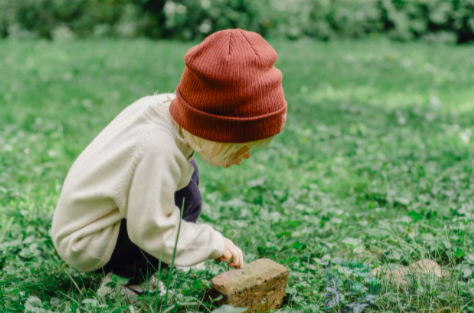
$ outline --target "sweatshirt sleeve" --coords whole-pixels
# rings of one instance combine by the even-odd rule
[[[170,264],[172,259],[180,217],[180,209],[175,205],[174,195],[182,175],[182,169],[189,165],[187,160],[177,147],[171,136],[153,136],[145,135],[141,148],[138,152],[135,166],[132,172],[126,204],[123,209],[127,222],[127,230],[131,241],[144,250],[157,258],[161,258],[163,262]],[[182,220],[175,258],[175,266],[190,266],[208,259],[215,259],[221,257],[224,249],[224,237],[208,225],[191,223]]]

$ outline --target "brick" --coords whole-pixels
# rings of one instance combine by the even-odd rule
[[[384,273],[386,278],[394,281],[392,282],[399,283],[405,285],[407,284],[406,276],[411,275],[415,275],[419,277],[424,274],[432,274],[436,275],[440,279],[450,277],[450,272],[441,268],[436,262],[428,259],[423,259],[411,264],[409,267],[405,266],[400,266],[395,269],[389,269],[383,270],[380,268],[376,268],[372,270],[372,274],[376,275],[378,277],[382,277]]]
[[[212,281],[212,288],[208,296],[215,300],[220,295],[224,296],[218,305],[227,304],[237,307],[246,307],[248,313],[255,312],[266,312],[271,309],[277,309],[281,304],[284,296],[289,274],[289,270],[285,267],[269,259],[260,259],[245,265],[242,269],[232,269],[213,278]]]
[[[422,259],[412,264],[411,266],[415,272],[415,273],[420,274],[433,274],[437,276],[439,278],[449,278],[450,276],[450,272],[446,270],[442,270],[442,269],[439,264],[434,261],[427,259]]]

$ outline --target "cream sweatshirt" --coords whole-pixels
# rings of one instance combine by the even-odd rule
[[[155,110],[160,103],[176,96],[172,94],[162,94],[142,98],[127,107],[99,133],[74,162],[65,179],[53,218],[51,233],[54,245],[59,254],[67,263],[81,271],[87,272],[99,269],[107,263],[111,256],[117,240],[121,218],[126,218],[129,237],[136,245],[156,257],[167,263],[171,263],[180,217],[180,209],[175,206],[174,193],[189,184],[194,168],[189,162],[194,152],[176,132],[172,122]],[[179,266],[189,266],[210,259],[220,258],[224,250],[224,240],[222,234],[205,224],[193,224],[183,220],[176,251],[175,264]]]

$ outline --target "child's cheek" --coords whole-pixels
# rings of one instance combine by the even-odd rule
[[[213,166],[220,166],[220,164],[217,164],[217,163],[213,161],[208,158],[207,157],[206,155],[202,154],[201,153],[201,158],[207,163]]]

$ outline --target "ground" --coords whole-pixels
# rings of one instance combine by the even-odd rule
[[[250,159],[228,169],[213,168],[197,157],[200,168],[204,208],[200,221],[211,224],[243,249],[246,262],[263,257],[272,259],[288,267],[291,274],[282,311],[318,312],[330,304],[323,299],[332,274],[338,277],[342,306],[370,293],[375,294],[375,302],[366,312],[474,312],[474,265],[473,192],[474,46],[440,46],[417,43],[404,44],[380,40],[323,43],[311,41],[271,41],[279,56],[276,65],[283,73],[283,85],[289,109],[286,127],[266,149],[255,152]],[[0,312],[21,312],[37,305],[36,312],[148,312],[152,309],[165,310],[164,297],[146,297],[133,306],[125,299],[94,299],[101,277],[78,272],[65,264],[55,252],[49,236],[52,215],[66,174],[75,159],[94,137],[124,108],[138,98],[155,93],[173,92],[182,74],[184,53],[195,44],[164,41],[99,41],[51,42],[0,42]],[[162,279],[171,282],[168,311],[210,311],[209,304],[199,307],[208,279],[225,270],[226,266],[209,260],[204,271],[162,273]],[[356,267],[372,268],[389,264],[407,265],[423,258],[430,258],[452,273],[449,279],[436,279],[429,275],[417,278],[410,285],[400,286],[382,278],[375,284]]]

